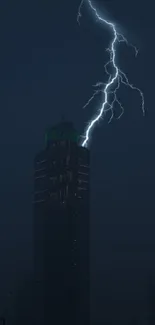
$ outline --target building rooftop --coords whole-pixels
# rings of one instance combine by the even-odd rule
[[[58,124],[53,127],[48,128],[45,135],[45,140],[46,144],[51,141],[69,140],[74,142],[78,142],[79,138],[79,136],[75,128],[74,127],[72,122],[64,122],[64,121]]]

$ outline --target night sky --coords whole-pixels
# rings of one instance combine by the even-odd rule
[[[83,106],[92,94],[92,85],[99,81],[108,80],[103,68],[108,55],[105,51],[111,39],[111,33],[95,21],[87,6],[82,9],[83,16],[79,26],[76,19],[79,0],[9,1],[0,1],[0,103],[1,109],[0,132],[1,157],[0,162],[0,262],[0,311],[12,299],[20,283],[31,274],[33,255],[32,225],[33,221],[32,206],[33,194],[33,161],[35,154],[44,147],[44,134],[47,127],[60,121],[63,113],[67,121],[72,120],[81,134],[90,118],[101,105],[100,96],[88,107],[84,111]],[[126,111],[120,120],[115,119],[108,125],[108,116],[100,122],[93,132],[90,144],[91,158],[91,317],[94,324],[113,323],[125,324],[132,323],[147,324],[147,314],[149,310],[149,302],[155,280],[155,165],[155,131],[154,80],[155,68],[154,59],[155,55],[154,34],[155,30],[153,1],[129,0],[106,1],[98,0],[97,4],[100,11],[115,22],[128,40],[139,48],[139,56],[135,59],[133,49],[122,44],[118,49],[117,62],[128,75],[130,81],[143,90],[145,98],[146,116],[142,116],[140,96],[136,93],[122,86],[119,95]],[[116,108],[116,117],[120,111]],[[11,290],[12,296],[7,298]]]

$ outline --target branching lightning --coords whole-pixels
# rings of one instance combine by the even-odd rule
[[[82,147],[86,147],[90,138],[90,133],[97,122],[106,115],[107,111],[111,111],[111,116],[109,120],[110,123],[114,116],[114,104],[117,103],[120,108],[120,113],[117,119],[121,117],[124,112],[124,109],[122,105],[117,96],[117,92],[121,84],[123,84],[128,87],[139,92],[141,99],[141,107],[143,115],[145,115],[144,98],[143,92],[141,90],[130,83],[125,73],[117,66],[116,61],[116,47],[117,43],[124,42],[129,46],[133,47],[135,52],[135,56],[137,56],[138,52],[137,48],[132,45],[128,43],[127,39],[121,34],[117,30],[115,24],[111,22],[100,16],[97,10],[93,5],[92,0],[82,0],[79,7],[78,11],[77,20],[80,25],[80,19],[82,16],[81,12],[84,1],[87,1],[88,4],[98,21],[104,24],[108,25],[112,32],[113,38],[110,47],[106,49],[109,53],[110,58],[108,62],[104,66],[106,74],[109,76],[107,83],[105,84],[102,82],[98,82],[94,85],[95,89],[94,93],[91,97],[83,107],[86,108],[95,97],[97,95],[100,93],[102,94],[104,99],[99,110],[97,115],[90,121],[85,131],[83,138]],[[110,64],[114,70],[114,74],[109,73],[108,68]],[[110,100],[111,96],[114,97],[111,103]]]

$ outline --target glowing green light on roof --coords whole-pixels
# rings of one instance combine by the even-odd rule
[[[74,142],[78,142],[78,135],[76,131],[71,123],[63,123],[48,129],[45,135],[45,139],[46,143],[49,141],[62,141],[69,140]]]

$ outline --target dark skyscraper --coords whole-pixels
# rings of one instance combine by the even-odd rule
[[[62,324],[62,320],[67,324],[89,324],[89,239],[89,150],[80,146],[79,147],[77,134],[72,124],[68,122],[63,122],[51,128],[46,132],[46,149],[35,156],[34,213],[35,258],[35,275],[37,282],[37,296],[38,302],[37,306],[38,324]]]

